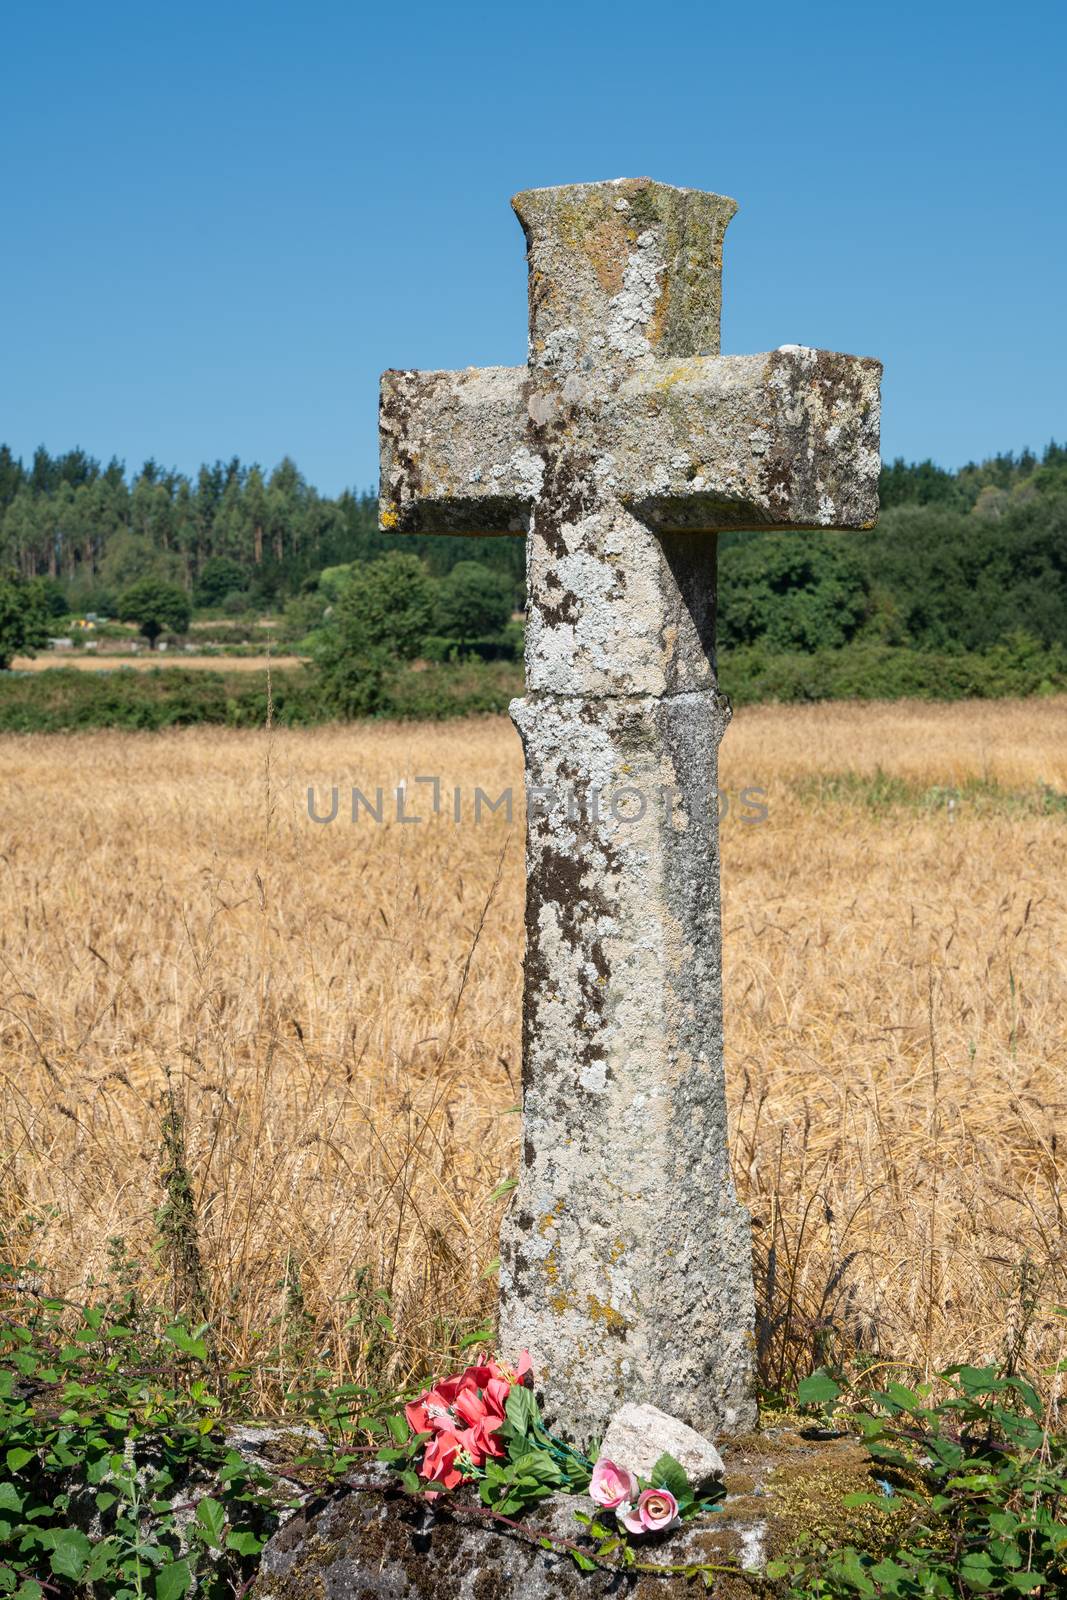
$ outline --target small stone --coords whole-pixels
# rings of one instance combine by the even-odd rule
[[[715,1446],[692,1428],[651,1404],[627,1403],[616,1412],[603,1439],[601,1454],[619,1466],[631,1470],[639,1477],[648,1478],[661,1455],[670,1454],[683,1467],[695,1492],[699,1493],[724,1477],[725,1469],[723,1461]]]

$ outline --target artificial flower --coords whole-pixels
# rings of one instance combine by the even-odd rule
[[[629,1500],[620,1503],[616,1508],[616,1517],[630,1533],[637,1535],[667,1531],[677,1526],[680,1520],[677,1502],[671,1491],[660,1488],[650,1488],[641,1492],[635,1503]]]
[[[463,1464],[479,1468],[488,1457],[500,1457],[505,1453],[497,1432],[504,1422],[507,1399],[514,1384],[523,1382],[531,1370],[529,1354],[523,1351],[514,1370],[495,1360],[467,1368],[457,1375],[439,1380],[405,1408],[405,1415],[413,1433],[430,1432],[419,1473],[428,1481],[441,1481],[448,1489],[463,1481],[464,1474],[456,1459],[461,1456]]]
[[[606,1458],[601,1456],[594,1465],[590,1481],[589,1494],[595,1503],[606,1509],[614,1509],[637,1500],[639,1492],[637,1478],[631,1471],[621,1468]]]

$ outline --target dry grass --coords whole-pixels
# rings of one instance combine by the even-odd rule
[[[128,649],[120,652],[98,653],[51,652],[33,657],[16,657],[12,664],[16,671],[35,673],[60,668],[72,668],[85,671],[115,671],[121,669],[144,671],[169,667],[245,672],[264,672],[268,667],[275,671],[305,666],[305,658],[290,654],[225,655],[188,653],[177,651],[145,651],[136,653]]]
[[[320,1358],[342,1375],[407,1374],[491,1312],[490,1264],[501,1205],[491,1192],[514,1162],[519,1039],[522,851],[519,820],[376,826],[308,822],[307,784],[387,788],[421,773],[495,793],[520,779],[519,741],[503,719],[462,724],[331,728],[270,735],[215,731],[8,738],[0,743],[4,803],[0,883],[0,1226],[6,1258],[37,1262],[50,1288],[74,1293],[109,1276],[108,1239],[122,1238],[149,1297],[167,1294],[163,1257],[153,1251],[163,1097],[169,1079],[185,1117],[209,1304],[227,1354],[259,1363],[265,1390],[289,1383],[296,1359]],[[781,1379],[834,1339],[924,1371],[1021,1347],[1026,1365],[1048,1368],[1062,1355],[1054,1302],[1067,1298],[1058,1126],[1064,1116],[1067,817],[1043,813],[1037,785],[1067,791],[1067,699],[1012,705],[766,708],[740,713],[724,744],[722,788],[765,787],[770,820],[746,826],[735,808],[723,825],[728,1067],[738,1182],[755,1215],[764,1372]],[[398,1340],[387,1346],[374,1320],[376,1287],[390,1290]],[[952,806],[922,790],[971,780],[982,786]],[[899,803],[884,804],[879,770],[918,786]]]

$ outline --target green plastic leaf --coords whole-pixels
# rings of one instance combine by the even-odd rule
[[[649,1480],[653,1487],[665,1488],[673,1495],[680,1508],[688,1505],[694,1498],[687,1474],[679,1462],[669,1452],[664,1452],[657,1460],[650,1473]]]
[[[842,1391],[840,1385],[824,1370],[820,1370],[801,1381],[798,1386],[798,1402],[802,1405],[816,1405],[822,1407],[831,1406],[839,1397]]]
[[[410,1429],[405,1416],[392,1415],[385,1418],[386,1425],[391,1436],[398,1445],[403,1445],[408,1441],[410,1434]]]
[[[181,1600],[191,1585],[191,1573],[188,1561],[178,1560],[160,1568],[155,1580],[155,1588],[156,1600]]]
[[[506,1418],[520,1436],[528,1434],[540,1419],[533,1392],[517,1384],[512,1386],[505,1405]]]

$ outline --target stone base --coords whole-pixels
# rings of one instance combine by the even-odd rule
[[[376,1479],[373,1488],[354,1487],[314,1515],[300,1511],[268,1544],[250,1600],[469,1600],[597,1600],[603,1596],[626,1596],[628,1600],[664,1600],[694,1593],[685,1579],[638,1573],[581,1572],[569,1556],[543,1550],[506,1527],[451,1512],[443,1500],[436,1510],[397,1491],[392,1474]],[[640,1560],[666,1565],[705,1561],[735,1565],[739,1571],[718,1577],[713,1592],[722,1600],[744,1600],[766,1591],[765,1565],[807,1531],[835,1546],[855,1541],[870,1549],[886,1542],[903,1510],[900,1500],[887,1499],[886,1510],[843,1507],[843,1496],[876,1490],[880,1472],[854,1438],[812,1439],[784,1426],[724,1443],[727,1496],[722,1509],[672,1535],[640,1545]],[[528,1530],[589,1547],[585,1531],[574,1519],[574,1511],[594,1509],[584,1497],[555,1496],[527,1518]]]

